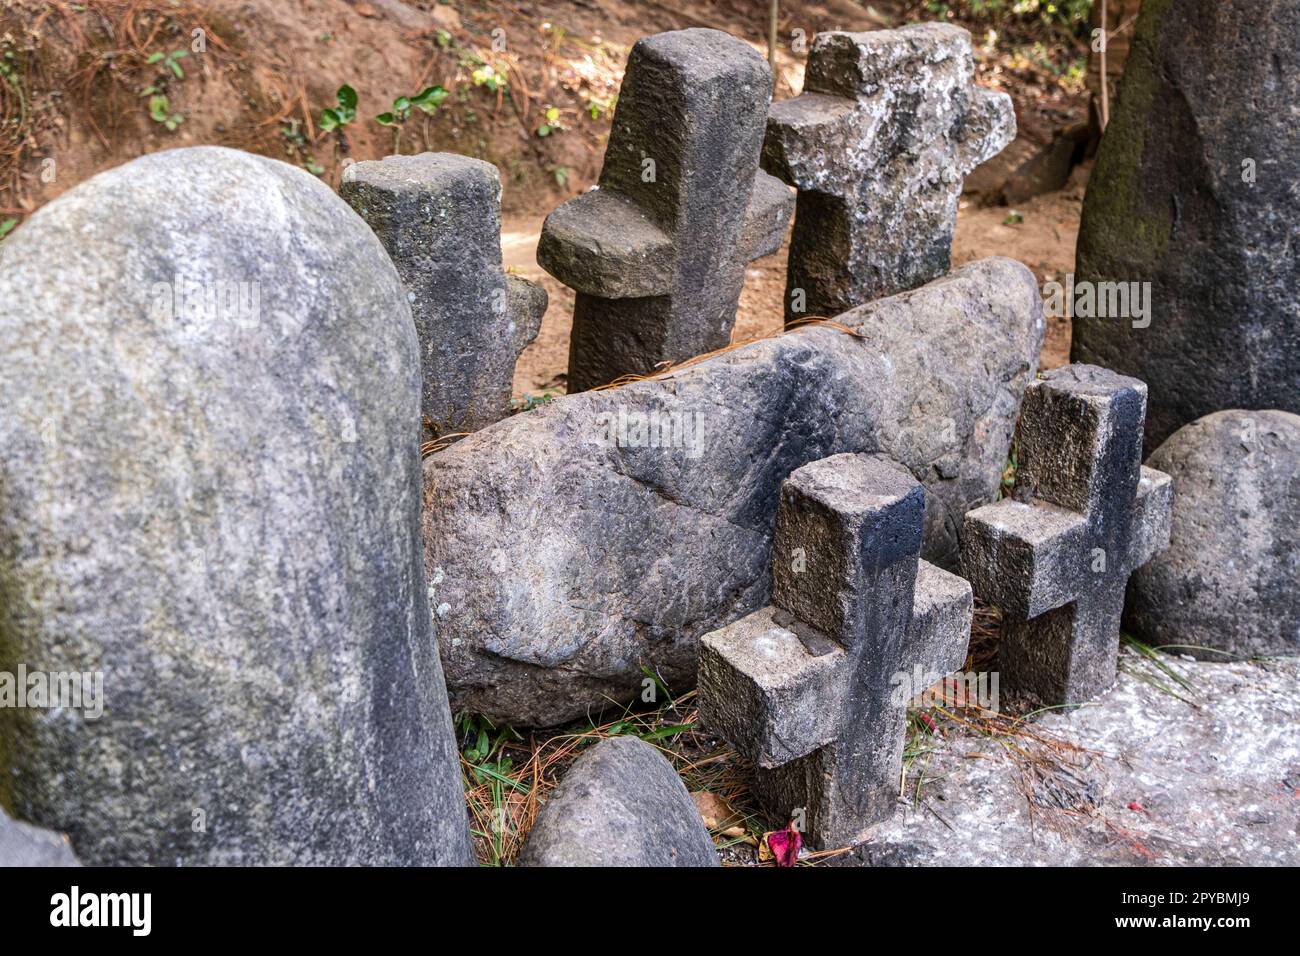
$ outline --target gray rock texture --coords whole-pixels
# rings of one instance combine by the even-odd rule
[[[772,548],[773,602],[790,620],[766,609],[701,638],[699,701],[701,720],[757,766],[753,790],[775,820],[796,820],[813,845],[825,848],[857,844],[895,808],[909,701],[923,686],[899,697],[897,680],[916,667],[936,667],[926,685],[961,667],[969,640],[973,603],[968,582],[919,560],[924,520],[924,490],[904,468],[863,454],[840,454],[799,467],[783,482]],[[914,606],[924,607],[923,615],[914,619]],[[921,568],[927,577],[922,595]]]
[[[962,548],[962,571],[978,596],[1004,610],[1004,633],[999,649],[999,666],[1007,693],[1051,706],[1084,703],[1114,683],[1125,587],[1131,572],[1168,545],[1172,486],[1169,475],[1140,465],[1146,387],[1139,381],[1095,366],[1071,365],[1049,371],[1027,388],[1019,426],[1019,459],[1013,496],[967,513]]]
[[[520,858],[520,866],[541,867],[715,867],[721,864],[706,828],[680,777],[665,757],[654,747],[635,737],[614,737],[596,744],[573,763],[538,815]]]
[[[66,832],[86,864],[466,864],[471,857],[459,766],[421,576],[419,526],[419,363],[415,333],[401,281],[375,235],[325,184],[287,164],[228,149],[203,147],[154,153],[92,178],[42,208],[7,239],[0,289],[0,670],[103,673],[104,711],[97,720],[75,709],[0,709],[0,803],[17,818]]]
[[[425,153],[354,163],[345,169],[339,193],[378,234],[406,287],[420,346],[422,373],[422,412],[426,439],[475,430],[509,415],[514,368],[520,352],[536,338],[548,301],[542,286],[503,272],[500,239],[501,184],[497,168],[489,163],[452,153]]]
[[[1022,392],[1035,373],[1043,331],[1041,300],[1031,272],[1011,260],[991,259],[969,265],[930,286],[839,316],[851,332],[815,326],[744,346],[648,381],[566,397],[478,432],[426,460],[424,528],[431,601],[454,705],[521,725],[550,725],[635,696],[642,683],[641,664],[658,668],[675,690],[695,683],[697,638],[769,603],[771,538],[780,484],[798,466],[844,451],[880,452],[898,460],[926,487],[925,559],[944,567],[955,564],[963,514],[995,498]]]
[[[1170,547],[1136,572],[1129,583],[1124,621],[1131,631],[1152,645],[1180,645],[1178,652],[1220,661],[1229,656],[1300,655],[1300,416],[1285,412],[1232,410],[1210,414],[1178,430],[1157,449],[1147,464],[1171,475],[1175,489]]]
[[[629,56],[598,187],[553,211],[544,224],[537,256],[540,266],[577,291],[570,345],[568,393],[606,384],[625,374],[649,374],[658,364],[682,360],[728,345],[747,262],[780,249],[794,206],[790,191],[758,169],[765,111],[770,100],[771,73],[764,59],[749,44],[714,29],[690,29],[654,35],[637,41]]]
[[[1141,378],[1151,390],[1145,449],[1148,455],[1178,428],[1208,413],[1227,408],[1274,409],[1300,413],[1300,264],[1293,252],[1300,214],[1300,125],[1294,118],[1300,91],[1300,0],[1144,0],[1119,98],[1088,184],[1078,243],[1077,281],[1150,282],[1151,314],[1137,324],[1125,318],[1075,318],[1071,358]]]
[[[802,95],[771,105],[762,156],[763,168],[799,190],[788,264],[785,308],[787,322],[810,316],[832,316],[855,306],[922,285],[947,273],[963,177],[1003,148],[1016,134],[1015,116],[1009,95],[973,86],[974,66],[969,32],[954,25],[931,23],[862,33],[830,32],[818,34],[811,47]]]
[[[76,867],[81,866],[65,836],[27,824],[11,820],[4,811],[0,808],[0,867]]]
[[[1031,727],[1049,743],[1041,746],[1017,739],[1037,768],[1013,759],[1005,738],[957,729],[945,739],[928,740],[923,780],[918,766],[907,775],[897,814],[873,833],[871,842],[836,861],[849,865],[1024,866],[1300,866],[1300,738],[1294,730],[1300,723],[1300,659],[1259,664],[1170,661],[1192,686],[1181,701],[1153,685],[1169,679],[1126,649],[1117,685],[1091,706],[1042,714]],[[1076,746],[1074,753],[1052,741]]]

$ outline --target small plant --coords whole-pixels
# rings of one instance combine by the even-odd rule
[[[308,145],[301,129],[301,122],[297,120],[290,120],[286,125],[282,126],[280,131],[285,143],[286,152],[290,158],[296,160],[301,167],[316,176],[322,175],[325,171],[324,167],[319,164],[309,150]]]
[[[508,89],[507,79],[490,64],[484,64],[474,69],[471,76],[475,86],[482,86],[495,93]]]
[[[427,114],[433,114],[450,93],[441,86],[436,85],[428,87],[411,97],[400,96],[393,101],[392,109],[375,117],[376,122],[394,128],[394,153],[400,153],[400,140],[403,126],[409,118],[413,109],[417,109]]]
[[[175,131],[185,119],[181,114],[172,112],[168,97],[164,94],[155,94],[150,96],[149,111],[150,116],[153,121],[162,125],[169,131]]]
[[[355,120],[358,99],[356,91],[348,84],[341,85],[336,94],[337,106],[323,109],[318,124],[322,132],[339,132],[340,136],[344,135],[343,131],[347,125]]]
[[[452,35],[444,29],[438,29],[435,35],[435,42],[437,46],[443,49],[447,49],[452,45],[453,39]]]
[[[161,64],[163,68],[169,70],[176,79],[183,79],[185,75],[179,60],[187,56],[187,51],[182,49],[164,53],[160,51],[152,54],[147,58],[146,63],[152,65]]]
[[[542,137],[547,137],[553,132],[557,131],[563,128],[560,122],[560,112],[557,107],[551,106],[544,111],[544,122],[540,125],[536,131],[537,136]]]
[[[599,120],[601,116],[612,112],[616,100],[616,96],[611,96],[607,98],[588,97],[587,104],[587,111],[592,120]]]
[[[11,218],[0,221],[0,240],[3,240],[18,224],[19,220],[15,218]]]
[[[1008,226],[1019,225],[1024,223],[1024,215],[1017,211],[1011,210],[1003,220],[1002,224]]]

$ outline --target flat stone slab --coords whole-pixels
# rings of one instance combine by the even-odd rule
[[[963,514],[996,495],[1020,397],[1035,373],[1042,333],[1041,300],[1032,274],[1012,260],[992,259],[968,266],[922,289],[840,315],[853,334],[821,326],[748,344],[655,380],[568,396],[484,429],[424,462],[426,574],[454,705],[522,726],[549,726],[639,694],[644,664],[655,667],[675,691],[695,682],[698,637],[765,606],[769,598],[771,543],[780,484],[796,467],[841,452],[875,452],[901,461],[926,488],[924,558],[952,567]]]
[[[1179,691],[1198,705],[1193,708],[1122,670],[1116,687],[1088,706],[1042,716],[1034,725],[1096,753],[1084,755],[1069,775],[1040,788],[1034,806],[1021,790],[1021,775],[1000,744],[966,730],[934,743],[916,807],[910,797],[916,777],[909,774],[908,796],[891,822],[881,825],[870,842],[838,861],[844,864],[977,866],[1184,865],[1300,865],[1300,697],[1300,657],[1228,664],[1170,659],[1173,666],[1193,683],[1193,691]],[[1053,807],[1059,802],[1079,804],[1083,815],[1068,814]],[[1134,664],[1139,658],[1126,649],[1120,659]]]

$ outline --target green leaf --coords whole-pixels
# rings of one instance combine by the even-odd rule
[[[337,91],[337,98],[340,105],[345,110],[355,110],[358,100],[357,94],[353,87],[347,84],[343,84]]]
[[[552,130],[550,126],[543,124],[537,130],[537,135],[540,137],[545,137],[549,135]]]
[[[389,126],[397,125],[396,119],[393,113],[389,112],[385,112],[375,116],[374,120],[382,125]]]
[[[11,218],[1,221],[0,222],[0,239],[2,239],[17,226],[19,220],[15,218]]]
[[[427,113],[433,113],[441,103],[450,93],[440,85],[427,87],[411,99],[411,104]]]
[[[335,130],[341,125],[339,116],[337,111],[333,109],[326,109],[322,111],[319,123],[320,129],[324,132],[329,132]]]
[[[161,52],[156,52],[147,57],[146,63],[151,65],[159,62],[164,59],[165,54]]]
[[[184,72],[177,62],[173,59],[168,59],[167,64],[173,73],[178,79],[182,79],[184,76]]]
[[[394,100],[393,107],[396,112],[407,112],[411,107],[411,100],[403,95]]]

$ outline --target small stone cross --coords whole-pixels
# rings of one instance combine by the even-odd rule
[[[956,26],[932,23],[862,33],[832,32],[818,34],[811,48],[802,95],[770,106],[762,163],[765,170],[799,189],[787,271],[786,322],[813,315],[834,316],[869,301],[920,286],[947,273],[963,177],[1005,147],[1016,135],[1013,104],[1007,94],[973,86],[974,66],[969,32]]]
[[[765,115],[770,99],[771,75],[765,60],[747,44],[715,29],[689,29],[646,37],[633,46],[620,92],[598,188],[566,203],[547,216],[538,248],[538,264],[576,291],[567,388],[572,393],[610,382],[622,375],[651,373],[661,363],[678,361],[728,345],[747,262],[780,249],[795,202],[790,189],[758,169]]]
[[[422,413],[425,439],[476,430],[509,415],[514,370],[519,354],[536,337],[547,306],[547,294],[540,285],[503,271],[500,241],[500,177],[494,164],[452,153],[422,153],[354,163],[345,170],[339,193],[378,235],[407,290],[421,351],[422,379]]]
[[[1108,689],[1116,679],[1120,624],[1128,576],[1169,544],[1173,482],[1167,474],[1140,465],[1147,392],[1145,383],[1095,366],[1075,364],[1047,372],[1026,390],[1019,425],[1018,466],[1013,497],[975,509],[965,515],[961,567],[977,595],[1004,610],[1004,631],[998,654],[1002,689],[1048,706],[1080,704]]]
[[[753,789],[766,808],[780,819],[795,819],[813,844],[826,848],[860,843],[872,826],[891,815],[896,804],[906,730],[906,702],[926,688],[918,687],[899,697],[899,684],[917,670],[939,677],[962,667],[970,634],[973,595],[966,581],[919,559],[924,515],[924,489],[898,466],[866,455],[840,454],[795,469],[782,487],[773,543],[772,604],[700,639],[699,697],[702,720],[757,766]]]

